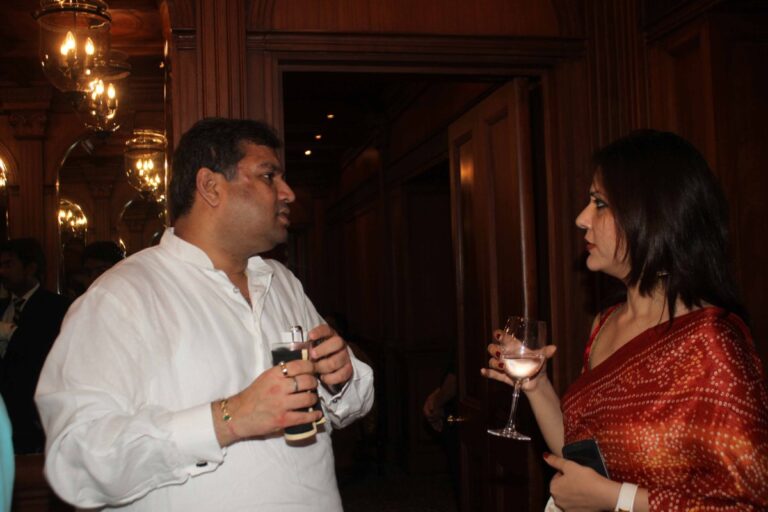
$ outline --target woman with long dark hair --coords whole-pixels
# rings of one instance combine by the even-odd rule
[[[680,136],[645,129],[618,140],[597,152],[589,203],[576,219],[577,226],[585,231],[588,269],[614,276],[626,285],[626,297],[597,315],[584,355],[583,372],[560,401],[544,371],[523,386],[545,439],[553,454],[545,454],[545,460],[558,471],[549,486],[556,505],[567,510],[622,510],[633,511],[706,510],[768,510],[768,389],[730,270],[728,251],[728,206],[719,185],[700,153]],[[562,458],[563,445],[588,439],[596,440],[611,478],[603,477],[590,468]],[[512,384],[499,369],[499,346],[491,343],[489,368],[481,370],[484,376]],[[554,347],[547,347],[547,357],[554,355]],[[504,333],[497,331],[493,334],[498,341]]]

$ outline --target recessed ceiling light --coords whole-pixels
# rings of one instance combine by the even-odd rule
[[[309,149],[308,149],[304,151],[305,156],[310,156],[312,153],[313,152]]]
[[[335,115],[332,113],[328,113],[327,116],[328,119],[334,119]]]
[[[317,134],[313,137],[317,140],[321,140],[322,138],[322,134]]]

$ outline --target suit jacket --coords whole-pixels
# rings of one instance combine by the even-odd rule
[[[28,299],[21,313],[16,329],[10,339],[6,353],[0,363],[0,393],[5,401],[13,430],[13,444],[16,453],[35,453],[42,452],[44,447],[44,435],[34,401],[34,394],[38,378],[47,355],[58,333],[64,316],[70,303],[68,299],[60,295],[40,288]]]

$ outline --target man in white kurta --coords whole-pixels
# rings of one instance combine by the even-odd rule
[[[159,246],[139,252],[103,275],[71,308],[43,370],[36,397],[47,435],[45,474],[55,491],[65,500],[83,508],[122,506],[126,510],[161,511],[341,511],[330,437],[333,426],[344,426],[367,413],[373,402],[372,370],[353,356],[342,339],[324,324],[297,280],[283,265],[257,256],[285,238],[288,208],[294,194],[285,182],[270,138],[246,122],[216,119],[199,122],[181,141],[175,160],[195,172],[191,205],[180,199],[184,186],[171,184],[171,207],[177,217],[175,228],[166,231]],[[272,366],[269,345],[294,324],[306,327],[311,339],[328,338],[312,350],[313,361],[291,361],[284,370]],[[310,443],[288,444],[281,434],[284,427],[318,420],[319,412],[295,412],[314,403],[316,395],[304,391],[317,388],[327,421]],[[231,176],[215,168],[228,166],[217,159],[227,152],[218,147],[227,135],[238,139],[241,152]],[[200,159],[199,146],[212,146],[213,160]],[[209,140],[211,129],[223,132]]]

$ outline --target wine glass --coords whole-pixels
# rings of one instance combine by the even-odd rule
[[[489,429],[488,433],[496,436],[523,441],[531,441],[530,437],[520,433],[516,429],[514,420],[521,387],[524,382],[538,374],[544,364],[546,358],[542,350],[546,342],[546,323],[535,319],[516,316],[510,316],[507,320],[504,330],[504,335],[500,341],[501,349],[501,360],[504,364],[504,371],[514,382],[514,388],[509,418],[505,427],[498,429]]]

